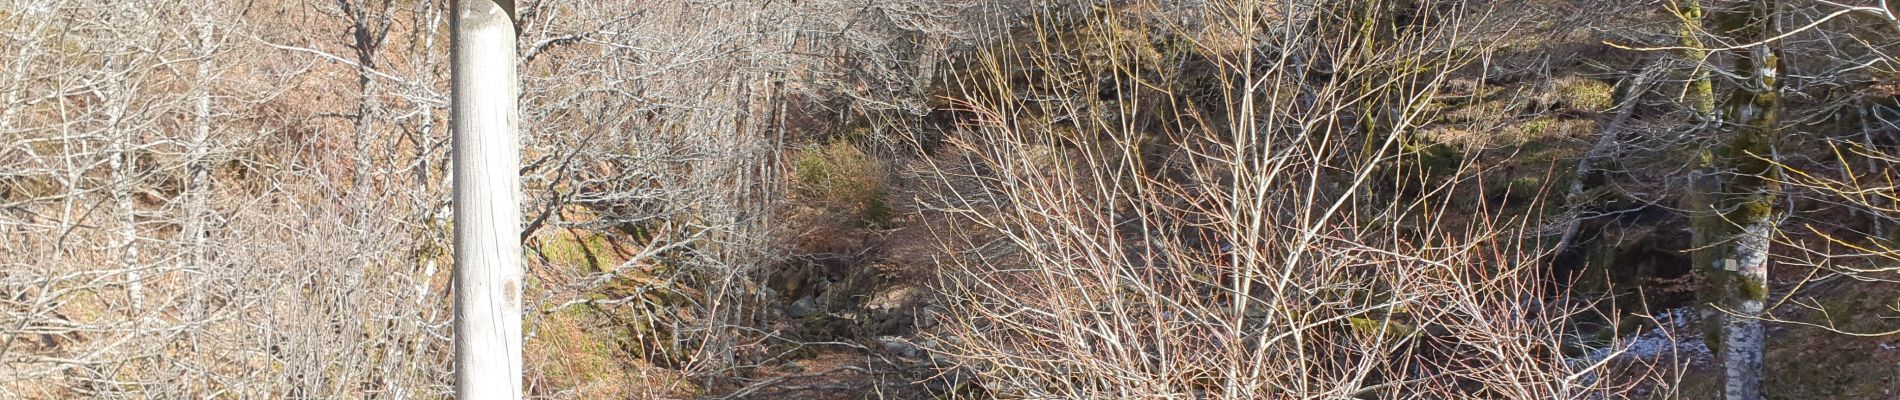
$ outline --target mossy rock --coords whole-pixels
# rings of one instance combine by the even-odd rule
[[[1353,332],[1364,337],[1378,337],[1382,332],[1384,340],[1399,340],[1414,335],[1418,330],[1411,325],[1388,319],[1378,319],[1363,317],[1348,317],[1348,323]]]
[[[855,324],[850,320],[821,312],[806,317],[799,320],[801,333],[816,338],[846,338],[855,337]]]
[[[1600,81],[1574,77],[1566,77],[1558,79],[1555,83],[1557,92],[1556,96],[1561,105],[1573,110],[1588,112],[1604,112],[1614,106],[1614,96],[1615,88],[1610,84]]]
[[[1544,194],[1548,194],[1546,180],[1542,175],[1511,176],[1500,189],[1490,189],[1491,193],[1487,194],[1487,199],[1500,200],[1507,204],[1516,204],[1531,201]]]

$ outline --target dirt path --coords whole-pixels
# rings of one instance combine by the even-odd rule
[[[786,356],[759,368],[749,382],[716,398],[747,399],[928,399],[948,389],[949,384],[924,351],[915,344],[921,331],[935,327],[934,319],[941,309],[933,288],[935,265],[930,256],[936,250],[930,235],[916,218],[897,217],[885,228],[862,227],[845,231],[830,231],[799,244],[799,253],[767,282],[781,297],[784,321],[774,328],[788,337]]]

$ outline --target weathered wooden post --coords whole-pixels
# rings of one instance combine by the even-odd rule
[[[522,394],[521,264],[517,123],[516,35],[512,19],[512,0],[452,0],[452,100],[455,238],[455,303],[456,395],[458,399],[520,399]]]

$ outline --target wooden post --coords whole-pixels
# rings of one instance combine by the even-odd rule
[[[452,102],[455,237],[456,391],[457,399],[521,399],[522,392],[521,262],[517,122],[516,36],[512,19],[512,0],[452,0],[452,42]]]

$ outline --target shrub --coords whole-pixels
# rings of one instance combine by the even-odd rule
[[[876,226],[887,225],[894,213],[885,200],[888,174],[883,164],[854,144],[844,141],[836,141],[828,144],[802,149],[795,154],[794,166],[795,193],[803,201],[814,206],[855,216],[859,222]]]
[[[1317,82],[1290,56],[1273,65],[1260,65],[1256,49],[1194,48],[1236,82],[1293,82],[1206,98],[1150,76],[1156,61],[1138,52],[1098,52],[1103,43],[1047,40],[1041,48],[996,50],[986,58],[1012,62],[962,77],[972,87],[1012,87],[956,99],[972,116],[945,140],[955,152],[939,155],[918,189],[922,209],[943,213],[945,218],[925,218],[940,246],[947,313],[935,351],[999,398],[1580,398],[1611,391],[1601,380],[1578,384],[1575,377],[1596,374],[1596,366],[1570,364],[1559,353],[1568,319],[1586,302],[1543,303],[1534,253],[1516,251],[1538,237],[1507,218],[1454,218],[1485,210],[1453,190],[1419,190],[1408,196],[1365,196],[1386,182],[1405,179],[1437,186],[1473,178],[1465,149],[1450,143],[1362,141],[1364,121],[1347,111],[1434,99],[1437,88],[1393,85],[1384,82],[1439,80],[1487,51],[1488,42],[1444,43],[1417,38],[1462,35],[1472,28],[1453,25],[1404,27],[1432,32],[1381,40],[1366,25],[1410,19],[1399,9],[1345,1],[1331,11],[1340,17],[1288,25],[1310,30],[1275,49],[1330,48],[1335,71],[1379,71]],[[1076,96],[1075,77],[1105,74],[1153,88],[1157,101],[1121,106],[1130,114],[1183,116],[1163,124],[1094,117],[1098,98]],[[1193,17],[1150,4],[1109,7],[1082,22],[1106,25]],[[1259,34],[1259,24],[1213,20],[1193,33],[1200,44]],[[1376,131],[1379,138],[1416,138],[1421,121],[1399,120]],[[1073,155],[1054,168],[1037,160],[1043,149]],[[1155,149],[1154,157],[1110,157]]]

